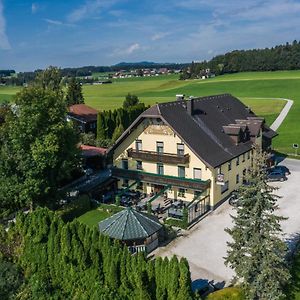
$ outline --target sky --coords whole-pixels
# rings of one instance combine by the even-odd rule
[[[146,61],[163,62],[183,62],[200,61],[232,50],[270,47],[295,40],[300,40],[300,0],[42,0],[0,0],[0,69],[14,69],[18,71],[29,71],[46,67],[50,65],[62,67],[76,67],[90,65],[112,65],[123,61],[130,62]]]

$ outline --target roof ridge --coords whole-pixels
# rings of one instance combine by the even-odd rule
[[[125,223],[124,224],[123,231],[121,235],[122,239],[123,239],[125,234],[125,230],[127,223],[129,215],[130,210],[126,209],[124,210],[123,209],[123,213],[125,211],[127,212],[126,217]]]
[[[135,218],[142,228],[144,232],[144,234],[145,232],[147,236],[148,234],[148,232],[147,232],[142,224],[133,211],[132,209],[131,212]],[[135,212],[137,213],[136,210]]]

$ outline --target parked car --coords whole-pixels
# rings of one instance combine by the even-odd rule
[[[217,290],[218,290],[214,285],[212,281],[204,280],[196,280],[196,281],[192,283],[192,287],[193,291],[197,293],[197,294],[201,296],[201,300],[203,296],[204,297],[208,296],[208,294],[209,294]]]
[[[267,180],[270,181],[280,181],[282,182],[287,180],[286,174],[279,170],[274,169],[276,170],[272,170],[268,172],[267,176]]]
[[[286,176],[291,174],[289,169],[285,166],[281,165],[278,165],[270,169],[272,171],[280,171],[286,175]]]

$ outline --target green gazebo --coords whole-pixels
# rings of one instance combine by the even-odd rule
[[[116,239],[120,240],[126,244],[131,252],[133,253],[142,251],[146,251],[148,253],[157,248],[158,244],[158,237],[162,227],[157,218],[148,215],[137,211],[129,207],[98,223],[100,232],[109,236]]]

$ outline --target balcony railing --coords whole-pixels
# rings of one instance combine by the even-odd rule
[[[204,181],[199,179],[195,179],[183,178],[173,176],[150,173],[134,170],[123,169],[117,168],[112,168],[112,176],[116,178],[120,178],[125,179],[145,182],[162,185],[167,185],[190,189],[199,190],[205,190],[210,187],[210,180]]]
[[[138,150],[132,149],[132,148],[127,150],[128,154],[128,157],[145,161],[153,162],[157,162],[173,164],[185,164],[189,163],[190,158],[189,154],[181,155],[169,153],[160,153],[152,151]]]

